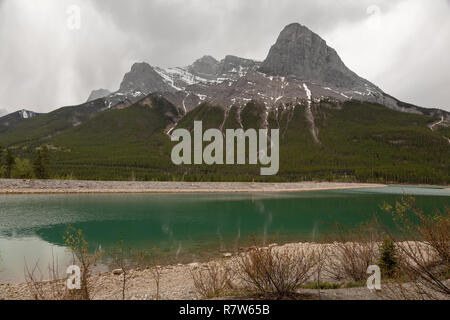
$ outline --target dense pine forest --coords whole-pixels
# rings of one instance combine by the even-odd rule
[[[280,128],[280,170],[276,176],[260,176],[260,165],[173,165],[169,156],[174,144],[166,132],[169,127],[192,129],[194,120],[203,120],[203,129],[216,128],[259,128],[264,126],[264,106],[252,100],[238,112],[238,106],[233,106],[226,113],[222,107],[204,103],[185,115],[163,97],[151,96],[151,105],[139,102],[127,108],[102,111],[93,115],[73,107],[60,109],[51,113],[24,121],[11,130],[0,132],[0,176],[15,178],[45,178],[108,180],[223,181],[299,181],[312,180],[428,184],[448,184],[450,180],[450,128],[444,126],[431,131],[428,125],[438,120],[430,116],[398,112],[377,104],[352,101],[337,103],[325,100],[313,103],[312,108],[320,142],[314,142],[306,114],[306,103],[301,102],[272,109],[267,118],[268,128]],[[78,112],[81,123],[75,125],[66,119],[74,112]]]

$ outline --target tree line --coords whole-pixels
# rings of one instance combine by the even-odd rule
[[[48,146],[42,146],[35,149],[35,156],[32,162],[28,159],[23,159],[14,156],[13,150],[9,148],[3,148],[0,144],[0,178],[4,178],[9,179],[13,178],[18,179],[31,179],[35,178],[40,179],[49,179],[50,177],[49,169],[50,163],[50,156]]]

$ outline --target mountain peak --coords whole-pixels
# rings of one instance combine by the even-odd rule
[[[217,60],[213,57],[209,55],[206,55],[201,58],[196,60],[192,65],[188,66],[188,71],[197,76],[209,79],[213,78],[217,73],[219,68],[219,61]]]
[[[338,87],[353,89],[370,83],[359,77],[353,72],[347,68],[333,48],[329,47],[324,39],[306,27],[298,23],[293,23],[286,26],[281,32],[276,42],[271,48],[267,57],[261,66],[260,71],[270,74],[284,76],[291,76],[303,80],[313,81]]]
[[[332,48],[328,47],[326,41],[317,34],[312,31],[308,28],[298,23],[291,23],[284,28],[280,33],[279,38],[278,36],[277,42],[283,42],[287,43],[294,42],[299,42],[306,47],[316,46],[317,47],[321,46],[335,52]]]
[[[120,86],[119,91],[123,93],[128,92],[136,91],[142,94],[148,94],[154,92],[163,92],[167,91],[170,92],[174,91],[174,88],[165,82],[163,78],[159,75],[151,65],[145,62],[139,62],[132,65],[130,72],[126,73]]]
[[[214,63],[218,63],[218,60],[213,57],[214,56],[209,55],[205,55],[203,56],[199,59],[196,60],[196,62],[203,62],[207,63],[205,62]]]
[[[227,63],[232,63],[240,65],[244,67],[246,67],[254,65],[256,62],[255,60],[244,58],[233,55],[226,55],[224,59],[221,62],[222,64]]]
[[[11,113],[8,113],[7,110],[3,109],[1,109],[0,112],[0,117],[5,117],[17,119],[27,119],[35,117],[39,115],[39,113],[25,109],[21,109]]]
[[[281,31],[280,35],[285,34],[299,33],[311,34],[315,34],[315,33],[305,26],[300,24],[300,23],[295,22],[285,26],[283,30]]]
[[[132,65],[131,70],[133,72],[145,72],[145,71],[153,69],[151,65],[146,62],[137,62]]]

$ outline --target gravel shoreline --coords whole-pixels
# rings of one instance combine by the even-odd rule
[[[179,264],[160,267],[160,273],[159,300],[195,300],[202,299],[196,290],[192,276],[192,272],[198,272],[212,263],[220,263],[231,264],[238,258],[236,254],[227,253],[223,258],[201,263]],[[363,283],[361,287],[356,287],[332,289],[301,289],[299,292],[305,300],[377,300],[392,299],[389,295],[390,291],[385,289],[380,291],[369,290]],[[134,269],[128,271],[126,295],[125,300],[155,300],[156,286],[154,277],[150,269]],[[91,290],[93,300],[122,300],[122,276],[118,270],[113,271],[93,275],[93,281],[94,285]],[[26,283],[18,284],[0,284],[0,300],[33,300],[32,293]],[[274,246],[276,250],[292,250],[299,249],[305,252],[323,249],[334,251],[334,243],[292,243],[280,246],[274,244],[268,246]],[[224,296],[216,299],[227,299],[236,300],[257,299],[257,297],[239,296]],[[330,276],[323,274],[320,280],[334,282]],[[440,299],[449,300],[449,296],[441,296]],[[445,280],[447,284],[450,280]]]
[[[161,274],[159,298],[163,300],[192,300],[201,299],[195,288],[191,273],[204,269],[208,264],[220,261],[227,263],[231,263],[238,256],[230,254],[224,254],[224,258],[202,263],[196,263],[161,266]],[[147,269],[142,270],[138,269],[128,270],[129,278],[127,281],[126,300],[151,300],[155,298],[156,286],[151,270]],[[95,284],[92,290],[94,294],[93,299],[98,300],[118,300],[122,299],[122,276],[114,271],[93,275],[93,281]],[[357,288],[348,288],[325,290],[320,290],[321,295],[321,299],[371,299],[379,299],[383,298],[377,292],[371,291],[364,287]],[[34,298],[26,282],[17,284],[0,284],[0,299],[11,300],[29,300]],[[332,246],[332,244],[306,243],[292,243],[280,246],[275,245],[278,250],[287,250],[295,248],[306,250],[314,250],[324,246]],[[307,299],[318,299],[319,290],[312,289],[305,289],[301,291]],[[250,298],[252,297],[223,297],[220,299],[233,299]],[[325,277],[321,280],[330,280]]]
[[[293,192],[310,191],[364,188],[374,188],[386,186],[382,184],[348,183],[318,182],[278,183],[257,183],[235,182],[152,182],[130,181],[93,181],[71,180],[31,180],[9,179],[0,179],[0,194],[34,194],[75,193],[240,193],[263,192]]]

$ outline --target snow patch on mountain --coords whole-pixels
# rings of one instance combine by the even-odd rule
[[[311,128],[311,133],[315,142],[320,144],[320,140],[318,139],[317,128],[315,125],[314,117],[312,111],[311,107],[312,101],[312,94],[310,90],[305,83],[303,83],[303,87],[305,91],[307,98],[307,100],[306,117],[310,124]]]
[[[23,110],[18,111],[19,117],[23,119],[27,119],[35,117],[37,114],[35,112],[26,110],[25,109],[21,109]]]

